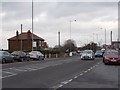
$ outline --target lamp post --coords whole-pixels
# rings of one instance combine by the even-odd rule
[[[105,29],[105,47],[106,45],[106,27]]]
[[[58,33],[58,45],[60,49],[60,30]]]
[[[32,1],[32,52],[33,50],[33,27],[34,29],[33,25],[34,27],[33,22],[33,0]]]
[[[71,39],[71,24],[73,21],[77,22],[75,21],[77,20],[75,20],[71,21],[73,20],[68,21],[70,22],[70,41]],[[69,56],[72,56],[71,47],[71,42],[70,44],[70,51]]]
[[[104,38],[105,44],[106,47],[106,29],[105,27],[104,31],[105,29],[104,33],[105,32]],[[101,28],[99,29],[103,29],[104,28]]]

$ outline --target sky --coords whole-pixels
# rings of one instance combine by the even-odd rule
[[[105,28],[106,30],[106,37],[107,44],[110,44],[110,31],[114,32],[113,33],[113,39],[114,41],[118,39],[118,2],[34,2],[33,5],[34,28],[33,30],[34,34],[35,34],[45,39],[45,40],[48,44],[51,47],[55,47],[53,46],[58,45],[58,32],[62,33],[61,34],[61,45],[63,45],[66,40],[70,39],[70,29],[71,27],[71,39],[75,40],[77,45],[78,46],[82,46],[92,41],[96,42],[97,44],[99,41],[100,45],[101,45],[105,43]],[[8,43],[7,39],[12,37],[16,35],[16,31],[18,30],[20,34],[21,29],[20,25],[23,24],[23,32],[27,32],[29,30],[33,31],[32,30],[32,4],[29,0],[29,2],[6,2],[8,1],[0,3],[0,5],[2,8],[2,10],[0,10],[0,26],[1,30],[0,31],[1,35],[0,36],[0,40],[1,44],[0,47],[4,49],[8,49]],[[71,22],[71,26],[70,27],[70,22]]]

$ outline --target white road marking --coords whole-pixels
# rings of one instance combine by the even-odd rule
[[[67,80],[70,82],[74,79],[69,79],[71,80]]]
[[[92,70],[93,68],[94,67],[89,68]]]
[[[4,71],[1,72],[6,73],[13,74],[15,73]]]
[[[22,71],[26,71],[28,70],[23,70],[15,68],[12,70]]]
[[[89,72],[91,69],[88,69]]]
[[[28,70],[26,71],[32,71],[37,70],[39,69],[29,68],[25,68],[23,68]]]
[[[59,88],[66,84],[70,83],[71,81],[77,78],[78,78],[78,76],[74,76],[73,79],[70,79],[66,81],[60,83],[63,83],[59,85],[61,86],[57,88]],[[85,73],[80,73],[80,77],[81,76],[88,72],[89,71],[90,71],[94,68],[98,66],[97,64],[91,67],[85,71],[83,72]],[[100,64],[100,63],[99,62],[99,64]]]
[[[64,85],[60,85],[58,86],[59,88],[63,86]]]
[[[78,78],[78,76],[75,76],[74,79]]]
[[[65,81],[60,83],[65,84],[70,83],[67,81]]]
[[[6,76],[0,77],[0,79],[2,79],[10,77],[17,75],[18,74],[10,74],[12,75],[8,75]]]
[[[82,73],[79,75],[82,76],[84,74]]]
[[[85,73],[89,72],[87,71],[87,70],[83,72]]]
[[[11,77],[16,75],[18,74],[14,74],[10,75],[2,77],[2,78],[6,78]]]

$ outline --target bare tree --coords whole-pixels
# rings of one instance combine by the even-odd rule
[[[70,39],[66,41],[65,41],[63,46],[64,50],[68,52],[73,51],[75,51],[77,46],[76,47],[76,42],[74,40]]]

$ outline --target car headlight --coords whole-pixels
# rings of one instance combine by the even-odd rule
[[[83,56],[80,57],[83,58]]]

